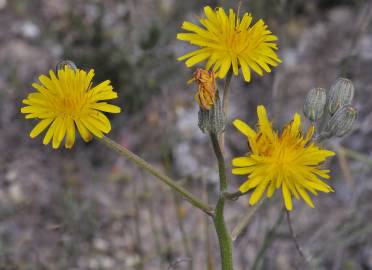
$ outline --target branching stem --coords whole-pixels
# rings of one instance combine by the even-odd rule
[[[109,148],[115,151],[120,155],[125,157],[132,161],[137,165],[148,172],[177,192],[194,206],[198,208],[208,215],[210,216],[214,216],[213,210],[209,206],[194,195],[192,194],[175,181],[166,175],[138,156],[126,148],[107,137],[103,135],[103,138],[97,138],[98,140]]]

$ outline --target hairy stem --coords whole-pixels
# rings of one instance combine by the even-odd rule
[[[217,136],[216,134],[211,133],[210,136],[215,154],[218,162],[219,175],[220,181],[220,192],[218,201],[215,210],[215,215],[213,220],[216,232],[218,237],[219,243],[221,260],[222,270],[233,270],[232,246],[232,242],[230,234],[225,222],[224,215],[225,198],[223,194],[227,189],[226,168],[224,159]]]
[[[228,96],[230,89],[230,85],[233,73],[231,67],[226,76],[224,87],[223,96],[223,100],[222,102],[223,106],[223,110],[226,116],[228,112]]]
[[[226,76],[224,87],[223,94],[222,106],[223,112],[227,120],[228,110],[228,98],[230,89],[230,85],[233,73],[232,69],[231,67]],[[222,152],[224,151],[225,141],[225,132],[222,132],[220,138],[220,146],[222,150]]]
[[[151,174],[174,190],[178,192],[181,196],[191,203],[193,206],[198,208],[208,215],[210,216],[214,216],[213,211],[210,207],[188,191],[176,182],[166,175],[132,152],[126,148],[107,137],[103,135],[103,138],[96,138],[101,142],[109,148],[115,151],[122,156],[123,156],[134,162],[137,165]]]

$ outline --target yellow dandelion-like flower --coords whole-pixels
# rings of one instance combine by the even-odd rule
[[[216,89],[215,75],[213,71],[210,71],[198,68],[195,72],[193,78],[188,81],[188,83],[192,83],[195,80],[198,85],[198,90],[196,94],[195,95],[195,99],[198,103],[201,108],[205,110],[210,110],[214,103],[215,103]]]
[[[328,193],[334,190],[320,179],[329,179],[329,170],[324,169],[320,166],[328,157],[332,156],[336,153],[323,149],[310,141],[313,135],[314,127],[310,126],[304,137],[301,132],[301,122],[300,115],[296,113],[293,120],[284,127],[281,136],[273,130],[271,122],[268,120],[266,111],[264,106],[261,105],[257,107],[258,121],[258,131],[254,130],[241,120],[237,119],[233,123],[238,130],[247,136],[250,148],[250,152],[246,156],[233,159],[232,164],[236,167],[232,169],[232,173],[238,175],[243,175],[248,174],[248,178],[240,187],[240,191],[244,193],[254,188],[254,190],[250,197],[249,203],[252,205],[256,204],[267,190],[266,195],[270,198],[273,194],[275,190],[281,188],[285,206],[287,210],[292,210],[292,194],[297,200],[301,197],[311,208],[315,207],[307,191],[317,196],[317,191]]]
[[[186,60],[187,68],[207,59],[206,69],[210,69],[213,65],[213,70],[221,79],[225,77],[231,66],[233,71],[234,75],[238,75],[239,66],[241,68],[245,81],[250,81],[251,77],[251,69],[259,75],[263,75],[264,71],[271,72],[270,66],[276,67],[281,61],[275,52],[277,45],[275,42],[278,38],[270,31],[262,19],[258,20],[255,24],[251,25],[252,21],[252,17],[249,13],[245,13],[241,19],[230,8],[228,16],[222,7],[214,10],[207,5],[204,9],[206,17],[199,20],[202,27],[187,21],[183,22],[182,28],[190,33],[179,33],[176,37],[180,40],[186,41],[201,48],[178,58],[178,60]]]
[[[111,125],[109,119],[101,112],[118,113],[121,111],[119,107],[100,101],[113,99],[117,98],[117,93],[113,89],[109,80],[103,82],[94,87],[92,85],[92,80],[94,76],[94,70],[92,69],[88,72],[78,69],[74,70],[66,65],[63,69],[58,70],[57,75],[51,69],[48,76],[42,74],[39,78],[40,83],[33,83],[32,85],[37,91],[28,95],[23,101],[27,106],[21,108],[21,112],[25,114],[25,119],[35,118],[40,119],[29,135],[32,139],[48,128],[42,144],[46,145],[52,140],[52,148],[57,149],[65,137],[65,148],[71,148],[75,141],[75,130],[77,129],[84,141],[91,141],[92,135],[102,138],[104,133],[108,133],[111,129]]]

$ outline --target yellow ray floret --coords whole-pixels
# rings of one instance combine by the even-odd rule
[[[272,127],[272,123],[268,120],[266,110],[264,106],[257,106],[258,122],[257,132],[242,121],[238,119],[233,122],[236,128],[247,137],[249,144],[250,150],[249,154],[243,157],[234,158],[232,162],[233,168],[232,173],[238,175],[248,175],[247,180],[239,187],[242,193],[253,190],[249,202],[252,205],[256,204],[266,191],[266,196],[271,197],[277,189],[281,189],[285,206],[287,210],[292,210],[292,195],[297,199],[302,198],[310,207],[314,207],[313,201],[307,192],[317,195],[317,191],[321,191],[327,193],[333,191],[331,187],[320,179],[329,179],[329,170],[323,169],[320,165],[328,158],[336,153],[324,149],[311,142],[314,130],[312,125],[304,136],[301,131],[301,122],[300,115],[296,113],[292,121],[284,127],[280,136]]]
[[[206,68],[208,70],[213,67],[213,71],[217,74],[219,78],[224,78],[231,67],[235,76],[237,76],[239,68],[241,68],[245,81],[250,81],[251,77],[251,70],[260,75],[271,72],[271,67],[276,67],[281,61],[274,51],[278,48],[276,42],[277,38],[268,28],[262,19],[253,24],[252,17],[249,13],[245,13],[240,19],[231,8],[227,15],[223,8],[218,8],[214,10],[207,5],[204,9],[205,16],[199,20],[201,26],[185,21],[182,25],[182,29],[189,32],[177,34],[177,38],[187,42],[200,48],[185,55],[177,59],[186,61],[187,68],[207,59]]]
[[[85,142],[92,139],[92,136],[102,137],[111,130],[111,125],[109,119],[101,112],[118,113],[122,110],[114,105],[109,104],[104,101],[117,98],[117,93],[113,89],[109,80],[103,82],[94,87],[92,85],[92,80],[94,76],[94,71],[92,68],[88,73],[83,70],[78,69],[74,70],[66,65],[64,69],[58,70],[57,74],[51,70],[48,76],[42,74],[39,78],[40,83],[35,83],[32,85],[37,91],[29,94],[23,101],[27,106],[21,108],[21,112],[25,114],[26,119],[35,118],[40,120],[30,133],[30,137],[34,138],[47,129],[43,144],[46,145],[52,141],[52,148],[58,149],[61,143],[65,138],[65,148],[71,148],[75,141],[76,128]]]

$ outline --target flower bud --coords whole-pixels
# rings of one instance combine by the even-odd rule
[[[222,104],[218,94],[218,92],[216,92],[215,102],[209,110],[204,110],[201,106],[198,115],[198,125],[202,132],[205,133],[210,132],[218,135],[219,134],[223,131],[225,127],[226,121],[225,115],[222,108]]]
[[[56,71],[58,74],[58,70],[62,70],[66,68],[64,67],[67,66],[75,71],[76,71],[77,67],[74,62],[73,62],[69,60],[63,60],[59,62],[56,66]]]
[[[344,78],[338,78],[332,85],[329,93],[328,100],[328,109],[331,114],[333,114],[340,108],[345,105],[350,104],[353,98],[354,94],[354,87],[351,81],[351,80]]]
[[[324,109],[326,102],[326,90],[322,88],[314,88],[309,91],[306,96],[305,99],[303,110],[304,114],[309,120],[313,122],[318,120],[322,117],[324,110]]]
[[[357,110],[353,107],[350,105],[346,105],[341,108],[342,109],[337,110],[335,114],[330,118],[324,130],[326,134],[329,134],[329,136],[334,136],[341,137],[351,130],[354,121],[357,115]]]

